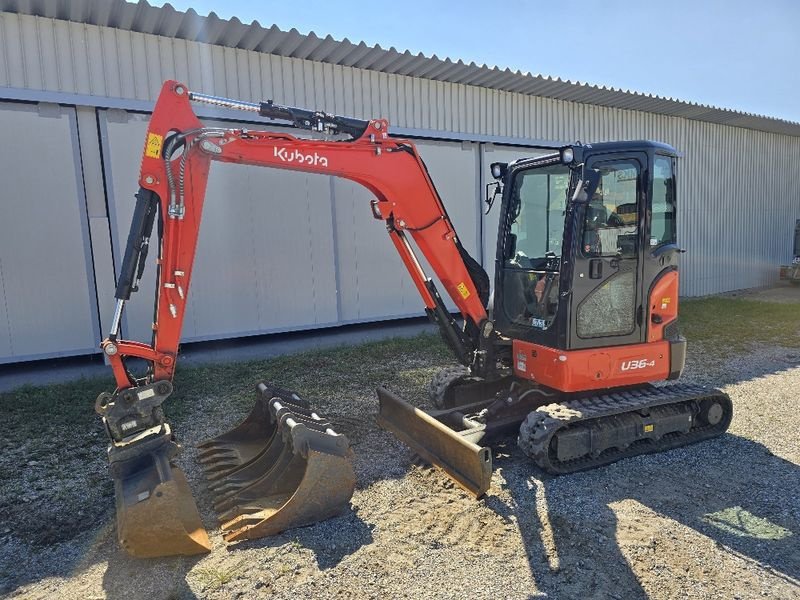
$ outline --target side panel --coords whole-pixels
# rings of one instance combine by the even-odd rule
[[[0,122],[5,142],[0,148],[3,192],[0,204],[0,364],[31,359],[98,352],[99,332],[86,207],[81,173],[75,109],[53,105],[0,104]]]
[[[514,339],[513,345],[514,371],[516,376],[532,380],[563,392],[572,392],[611,388],[639,384],[666,379],[670,373],[670,342],[662,342],[595,349],[564,351]]]
[[[647,342],[656,342],[664,339],[664,328],[678,318],[679,288],[679,277],[677,269],[665,273],[655,282],[649,294],[649,301],[647,319]]]

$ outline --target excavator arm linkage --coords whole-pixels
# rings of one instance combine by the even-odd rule
[[[137,211],[117,293],[118,306],[109,339],[103,343],[119,388],[132,385],[123,363],[124,356],[133,356],[153,362],[153,380],[172,379],[190,283],[209,170],[212,161],[261,166],[337,176],[362,184],[376,196],[371,206],[374,217],[384,220],[390,237],[423,300],[428,313],[443,320],[446,312],[431,280],[425,274],[409,242],[408,235],[414,240],[463,316],[475,332],[486,320],[486,290],[479,290],[467,263],[461,243],[414,144],[389,137],[387,120],[361,121],[277,106],[271,103],[245,103],[191,93],[183,84],[167,80],[162,89],[149,124],[139,180],[141,214]],[[153,202],[158,202],[164,229],[161,248],[155,333],[152,346],[117,340],[121,308],[141,272],[144,260],[136,260],[136,250],[147,247],[154,216]],[[205,128],[191,108],[191,99],[289,120],[297,127],[351,133],[362,131],[358,138],[341,141],[302,139],[287,134],[243,129]],[[478,343],[451,326],[444,336],[462,362],[471,364]]]
[[[163,86],[149,124],[142,159],[136,206],[115,295],[117,301],[110,334],[101,344],[116,379],[115,393],[102,393],[95,404],[110,436],[109,460],[116,493],[119,543],[137,557],[207,552],[211,545],[182,472],[171,461],[179,450],[161,408],[172,387],[211,161],[218,161],[330,175],[352,180],[368,188],[376,198],[370,203],[374,218],[384,221],[390,237],[423,300],[427,312],[461,363],[482,374],[492,367],[491,327],[487,318],[488,278],[463,247],[414,144],[389,137],[386,119],[365,121],[265,103],[250,103],[193,93],[180,83],[168,80]],[[256,407],[239,426],[200,445],[202,459],[227,542],[269,535],[335,515],[348,505],[355,484],[348,441],[296,394],[264,383],[258,386]],[[159,230],[156,300],[151,344],[119,339],[122,310],[142,276],[155,224]],[[190,107],[193,100],[287,122],[294,127],[326,134],[337,139],[302,139],[286,134],[245,129],[205,127]],[[409,236],[424,255],[464,318],[464,328],[459,328],[411,247]],[[144,359],[150,365],[145,377],[136,377],[126,367],[126,358]],[[481,482],[486,479],[486,459],[483,453]]]

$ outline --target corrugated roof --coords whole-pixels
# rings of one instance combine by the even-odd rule
[[[484,87],[542,97],[655,113],[796,136],[800,136],[800,123],[649,94],[488,66],[397,50],[393,47],[369,46],[362,42],[354,43],[347,39],[337,41],[329,35],[322,38],[312,32],[306,35],[294,29],[284,31],[274,25],[268,28],[263,27],[256,21],[246,25],[234,17],[229,20],[221,19],[213,12],[203,17],[191,9],[183,13],[166,4],[162,7],[155,7],[143,0],[135,4],[119,0],[0,0],[0,10],[109,27],[261,52],[383,72]]]

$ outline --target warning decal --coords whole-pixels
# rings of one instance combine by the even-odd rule
[[[457,289],[461,295],[463,299],[467,299],[470,295],[470,293],[467,287],[464,282],[462,282],[457,285]]]
[[[147,157],[154,158],[160,158],[162,146],[163,136],[153,133],[149,133],[147,139],[145,154]]]

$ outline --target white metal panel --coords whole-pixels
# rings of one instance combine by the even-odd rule
[[[211,168],[184,328],[184,341],[211,339],[329,325],[337,321],[333,237],[331,224],[330,185],[328,176],[291,173],[272,169],[215,163]],[[100,115],[104,141],[114,249],[118,270],[133,210],[142,145],[147,125],[147,116],[130,114],[125,122],[104,110]],[[143,340],[150,339],[155,256],[150,256],[141,289],[126,307],[126,335]]]
[[[74,109],[46,106],[41,117],[35,105],[9,104],[1,103],[0,108],[0,125],[6,141],[0,148],[0,162],[3,166],[3,198],[0,204],[0,357],[0,363],[97,351],[99,331],[89,244],[86,206],[79,174],[76,120]]]
[[[333,183],[340,308],[342,320],[346,322],[357,322],[389,317],[407,316],[421,313],[423,308],[413,284],[389,238],[382,221],[374,220],[368,204],[375,197],[367,189],[353,182],[336,178]]]
[[[243,193],[250,196],[254,202],[253,219],[255,252],[261,330],[287,330],[332,324],[338,320],[336,294],[335,251],[331,213],[330,176],[304,174],[273,169],[241,167],[250,169],[251,184]]]
[[[114,303],[115,278],[105,192],[103,180],[101,152],[96,109],[87,107],[76,108],[79,136],[80,154],[89,226],[93,267],[98,304],[105,309],[99,311],[100,330],[105,336],[109,333],[112,314],[109,309]]]

